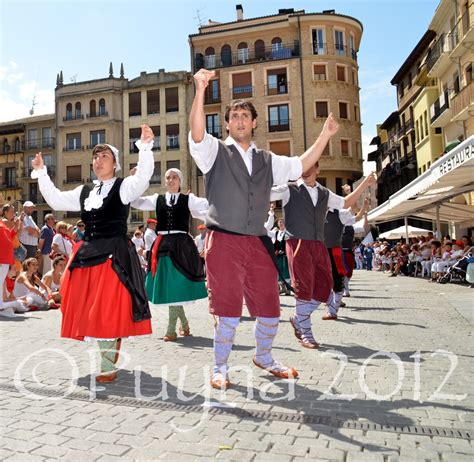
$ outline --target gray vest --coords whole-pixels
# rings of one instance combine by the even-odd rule
[[[249,175],[247,168],[241,155],[234,145],[227,146],[219,140],[219,147],[216,159],[210,171],[204,175],[206,195],[209,202],[209,210],[205,225],[209,227],[215,226],[225,230],[245,235],[261,236],[267,234],[263,224],[267,218],[267,213],[270,200],[270,194],[273,183],[272,162],[271,154],[264,150],[254,150],[252,158],[252,175]]]
[[[327,248],[342,247],[342,237],[344,226],[340,220],[339,215],[339,210],[335,209],[337,210],[327,212],[326,221],[324,229],[324,241]]]
[[[290,199],[284,208],[285,214],[285,222],[287,230],[293,237],[299,239],[324,241],[324,226],[329,195],[329,191],[324,187],[318,185],[318,200],[316,206],[314,206],[310,195],[303,183],[300,187],[295,183],[289,183]]]

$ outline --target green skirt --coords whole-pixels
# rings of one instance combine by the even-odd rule
[[[289,281],[290,279],[287,256],[285,255],[277,255],[277,261],[278,267],[285,280]],[[280,275],[279,277],[279,281],[281,281]]]
[[[146,277],[146,289],[150,302],[154,304],[179,304],[185,302],[190,302],[201,299],[207,298],[207,292],[204,281],[195,282],[190,280],[177,269],[169,256],[163,256],[158,259],[157,271],[154,277],[150,270]]]

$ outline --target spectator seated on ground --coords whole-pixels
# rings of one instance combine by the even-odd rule
[[[59,291],[60,287],[60,282],[63,271],[64,272],[66,265],[66,258],[62,255],[58,255],[53,261],[53,269],[45,274],[42,279],[42,281],[49,290],[51,295],[48,303],[51,308],[60,308],[61,296]]]
[[[9,266],[9,270],[2,289],[3,302],[2,309],[7,309],[12,313],[23,313],[28,311],[29,309],[26,298],[24,297],[16,297],[14,294],[15,280],[19,273],[16,267],[17,266],[13,264]]]
[[[23,270],[16,279],[14,289],[14,295],[18,298],[26,297],[25,298],[31,311],[36,307],[39,309],[49,309],[48,300],[51,294],[50,289],[41,281],[37,275],[38,267],[38,261],[34,258],[28,258],[23,263]]]

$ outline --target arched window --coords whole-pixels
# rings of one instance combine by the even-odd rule
[[[18,136],[15,140],[15,152],[20,152],[21,150],[21,142],[19,137]]]
[[[72,104],[70,103],[69,102],[66,106],[66,120],[71,120],[72,118]]]
[[[81,118],[81,103],[79,102],[78,101],[75,105],[75,117],[76,119]]]
[[[255,56],[256,60],[264,60],[265,58],[265,44],[263,40],[258,40],[254,42]]]
[[[10,146],[8,144],[8,139],[6,138],[4,138],[3,143],[3,153],[5,154],[9,152]]]
[[[207,69],[211,69],[216,67],[215,53],[215,49],[212,47],[208,47],[205,51],[204,67]]]
[[[282,39],[279,37],[276,37],[271,40],[272,45],[272,51],[276,51],[282,48],[283,47],[282,43]]]
[[[232,53],[230,45],[225,44],[227,45],[222,46],[221,51],[221,57],[222,65],[227,66],[232,64]]]
[[[90,113],[90,117],[95,117],[96,115],[96,102],[95,100],[91,100],[90,103],[90,107],[89,111]]]
[[[107,115],[105,101],[105,99],[101,98],[99,101],[99,114],[100,116],[104,116]]]
[[[238,62],[241,63],[246,63],[249,59],[249,53],[248,46],[246,42],[240,42],[238,46]]]

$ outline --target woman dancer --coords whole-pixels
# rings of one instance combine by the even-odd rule
[[[158,235],[148,256],[148,272],[146,278],[146,287],[149,299],[153,304],[169,306],[169,323],[163,341],[177,341],[176,324],[179,317],[181,325],[178,333],[182,336],[190,336],[189,323],[185,315],[183,305],[207,297],[204,268],[193,240],[189,234],[189,227],[190,215],[203,221],[208,209],[208,203],[206,199],[196,197],[194,194],[184,194],[180,193],[183,180],[183,176],[180,170],[173,168],[165,172],[165,184],[167,191],[164,195],[155,195],[143,197],[133,202],[132,206],[141,210],[156,211],[157,226],[156,231]]]
[[[37,178],[42,195],[52,210],[81,211],[81,218],[85,225],[84,237],[74,250],[69,261],[60,290],[62,298],[61,310],[63,315],[61,337],[81,340],[97,339],[101,352],[101,373],[95,379],[99,382],[111,382],[117,378],[116,364],[122,338],[132,336],[151,334],[151,316],[144,288],[143,273],[134,247],[127,235],[127,222],[130,202],[138,198],[148,188],[154,165],[152,148],[154,136],[150,127],[142,125],[141,140],[136,143],[140,151],[136,174],[123,179],[115,176],[120,169],[119,150],[108,144],[99,144],[94,147],[92,155],[93,170],[97,178],[92,185],[82,185],[70,191],[59,191],[50,180],[40,152],[32,162],[33,169],[32,178]]]

